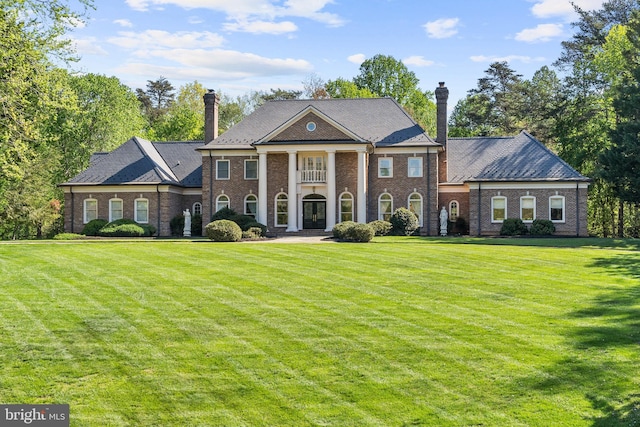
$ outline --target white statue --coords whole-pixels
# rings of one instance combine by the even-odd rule
[[[439,219],[440,217],[440,235],[442,236],[446,236],[448,231],[448,214],[444,206],[443,206],[440,212]]]
[[[184,223],[183,236],[186,237],[191,237],[191,215],[188,208],[183,212],[184,218]]]

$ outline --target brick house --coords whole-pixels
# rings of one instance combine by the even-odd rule
[[[155,143],[134,137],[112,152],[95,154],[89,168],[60,186],[65,190],[65,230],[78,233],[93,218],[113,219],[124,217],[156,226],[159,236],[170,235],[169,221],[186,209],[203,216],[203,226],[216,211],[225,206],[254,217],[267,226],[271,234],[286,234],[311,229],[330,231],[336,223],[348,220],[367,222],[377,219],[388,219],[397,207],[409,207],[419,218],[421,235],[439,235],[439,213],[444,206],[450,221],[464,224],[471,235],[498,235],[503,219],[517,217],[528,223],[537,218],[553,220],[559,235],[586,235],[587,192],[589,181],[526,132],[510,137],[447,138],[446,114],[448,91],[442,82],[437,89],[437,138],[433,139],[391,98],[270,101],[266,103],[222,135],[218,136],[218,97],[212,90],[205,95],[205,141]]]

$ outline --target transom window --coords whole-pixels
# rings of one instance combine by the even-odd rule
[[[459,207],[458,202],[454,200],[449,203],[449,220],[452,221],[456,221],[458,217],[459,213]]]
[[[491,199],[492,208],[492,212],[491,221],[494,222],[502,222],[506,219],[507,211],[507,201],[506,197],[500,196],[496,196]]]
[[[390,221],[393,211],[393,199],[391,195],[387,193],[383,193],[379,198],[378,213],[378,220]]]
[[[349,221],[353,221],[353,198],[352,194],[345,192],[340,195],[340,222]]]
[[[520,202],[521,219],[525,222],[532,222],[536,217],[536,208],[535,197],[525,196],[526,197],[521,197]]]
[[[83,217],[84,223],[88,223],[90,221],[98,218],[98,214],[97,201],[96,199],[84,199],[84,213]]]
[[[228,160],[216,160],[216,179],[221,180],[228,180],[230,177],[230,161]]]
[[[256,218],[257,212],[258,201],[256,196],[252,194],[246,196],[244,206],[244,214],[251,217]]]
[[[287,194],[283,193],[279,193],[276,197],[276,226],[279,227],[288,225],[288,199]]]
[[[378,158],[378,177],[388,178],[393,177],[393,158],[389,157]]]
[[[123,203],[122,199],[110,199],[109,204],[109,221],[111,222],[123,218]]]
[[[423,177],[423,161],[422,157],[408,157],[408,177]]]
[[[135,205],[135,216],[134,220],[139,223],[149,223],[149,204],[148,199],[136,199],[134,203]]]
[[[244,163],[245,165],[245,179],[248,180],[253,180],[258,179],[258,160],[254,159],[246,159]]]
[[[565,222],[565,196],[552,196],[549,200],[549,217],[552,222]]]
[[[423,206],[422,200],[422,196],[417,193],[412,193],[409,197],[408,203],[408,207],[411,212],[416,216],[421,227],[423,226],[422,215]]]
[[[230,206],[230,201],[228,196],[224,195],[219,195],[216,200],[216,212],[224,208],[229,208]]]

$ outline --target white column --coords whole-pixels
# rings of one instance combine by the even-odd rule
[[[358,152],[357,190],[357,222],[362,223],[367,223],[367,176],[366,159],[367,153],[366,152]]]
[[[297,151],[288,151],[289,156],[288,163],[288,225],[286,231],[289,232],[294,232],[298,231],[297,224],[297,172]]]
[[[325,231],[331,231],[336,223],[336,179],[335,150],[331,151],[327,151],[328,156],[327,163],[327,195],[326,218],[326,227]]]
[[[258,189],[258,222],[268,226],[267,221],[268,216],[267,213],[268,208],[267,199],[267,153],[259,153],[259,162],[258,169],[259,173],[258,180],[259,178]]]

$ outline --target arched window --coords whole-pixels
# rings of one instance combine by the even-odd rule
[[[502,222],[506,219],[507,211],[507,201],[506,197],[502,196],[496,196],[491,199],[492,212],[491,215],[491,222]]]
[[[134,201],[134,216],[135,214],[134,220],[139,223],[149,223],[149,204],[148,199],[144,198],[139,198]]]
[[[275,227],[283,227],[288,225],[288,197],[286,193],[280,193],[276,195],[275,204]]]
[[[195,202],[192,207],[192,209],[193,215],[202,215],[202,203],[199,202]]]
[[[216,212],[224,208],[229,208],[230,206],[230,202],[229,197],[223,194],[217,197],[216,202]]]
[[[90,221],[98,218],[98,207],[97,203],[98,203],[96,199],[84,199],[83,219],[83,223],[87,223]]]
[[[256,196],[252,194],[250,194],[245,197],[244,204],[244,214],[251,217],[256,218],[257,214],[258,201]]]
[[[556,195],[557,196],[551,196],[549,200],[549,217],[552,222],[556,222],[560,223],[565,222],[565,197]]]
[[[114,198],[109,200],[109,221],[111,222],[123,218],[123,199]]]
[[[453,222],[455,222],[457,219],[459,215],[459,205],[457,201],[454,200],[449,202],[449,220]]]
[[[423,209],[422,196],[418,193],[413,193],[409,196],[408,203],[408,208],[418,219],[419,224],[422,228],[423,224],[423,217],[422,213]]]
[[[340,195],[339,199],[340,203],[339,204],[340,210],[339,214],[340,222],[349,221],[353,221],[353,206],[354,208],[353,199],[353,194],[346,192]]]
[[[381,220],[390,221],[393,211],[393,199],[391,195],[387,193],[382,193],[379,198],[378,209],[378,219]]]

